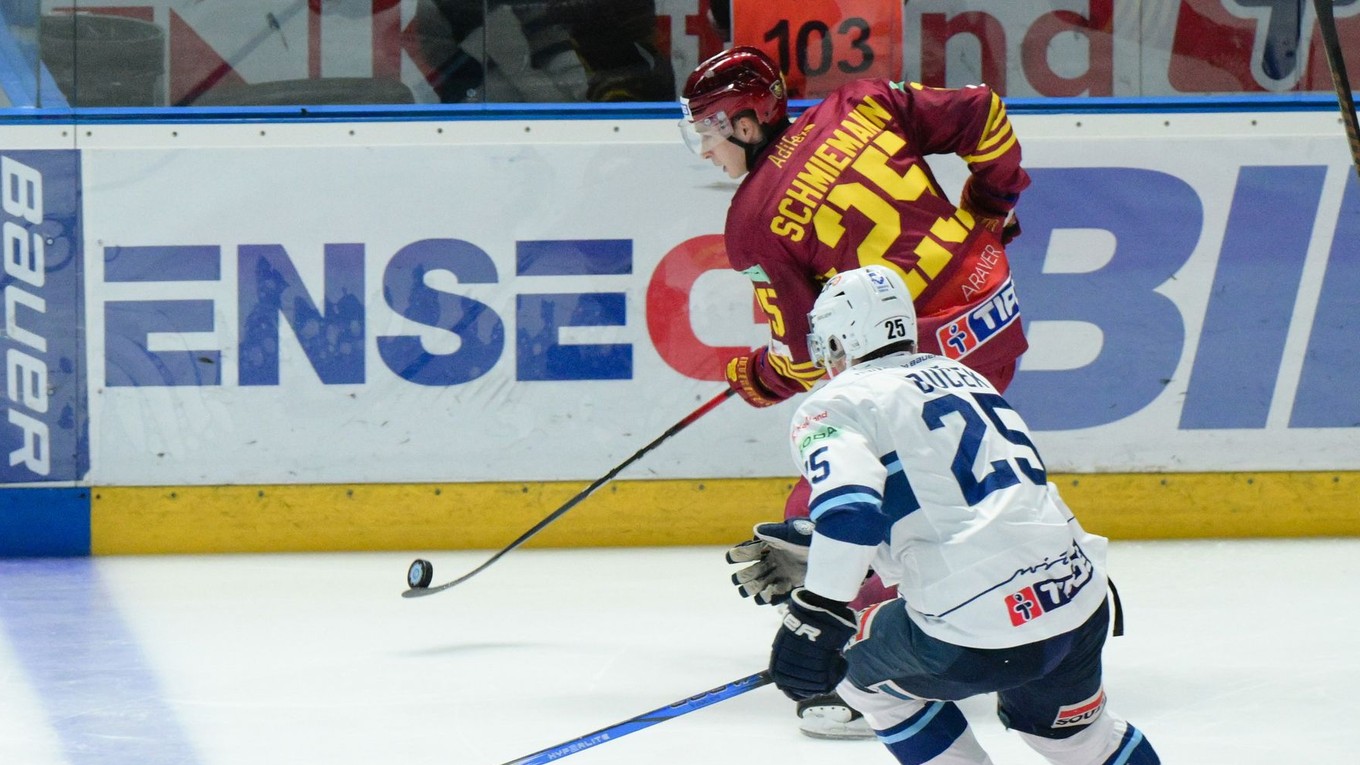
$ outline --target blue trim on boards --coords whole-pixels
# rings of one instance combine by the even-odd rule
[[[678,120],[682,117],[678,102],[643,102],[635,103],[445,104],[387,105],[354,106],[139,107],[135,108],[98,107],[51,109],[0,109],[0,123],[25,124],[172,124],[267,122],[417,122],[585,120]],[[1331,111],[1337,108],[1334,94],[1320,93],[1238,94],[1205,96],[1145,97],[1006,98],[1009,114],[1208,113],[1302,111]],[[790,102],[790,110],[796,114],[817,102],[809,99]]]
[[[89,556],[91,552],[90,508],[90,488],[0,488],[0,558]]]

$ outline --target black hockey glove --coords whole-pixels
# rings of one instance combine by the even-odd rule
[[[779,604],[788,600],[789,592],[804,583],[812,532],[816,524],[807,519],[800,518],[780,523],[762,523],[755,526],[753,538],[733,547],[726,554],[727,563],[754,563],[732,574],[731,580],[743,598],[753,598],[757,605]]]
[[[846,603],[823,598],[800,587],[791,592],[783,623],[773,642],[769,668],[775,684],[787,696],[797,701],[831,692],[845,675],[847,666],[841,650],[857,630],[856,617]]]
[[[1023,232],[1018,219],[1014,212],[1011,212],[1002,225],[1000,238],[1004,247],[1009,244]]]

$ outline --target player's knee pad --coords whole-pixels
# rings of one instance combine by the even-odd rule
[[[1160,765],[1160,760],[1151,745],[1136,727],[1107,712],[1075,733],[1061,738],[1056,738],[1020,732],[1021,737],[1030,747],[1054,764],[1066,765]]]

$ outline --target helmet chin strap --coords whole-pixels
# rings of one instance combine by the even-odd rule
[[[769,144],[769,139],[764,139],[759,142],[746,142],[739,139],[734,136],[730,136],[727,140],[743,149],[745,157],[747,171],[754,169],[756,158],[762,149]]]
[[[734,135],[728,137],[727,140],[742,148],[745,155],[747,172],[754,170],[756,159],[761,152],[775,139],[783,133],[791,124],[789,120],[785,119],[780,124],[762,125],[759,130],[761,137],[758,142],[750,142],[742,141]]]

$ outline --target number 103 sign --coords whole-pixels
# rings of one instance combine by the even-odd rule
[[[733,44],[758,47],[774,58],[786,76],[789,94],[793,98],[817,98],[850,81],[865,78],[902,79],[903,7],[901,0],[800,0],[796,2],[770,2],[766,0],[732,0]]]

